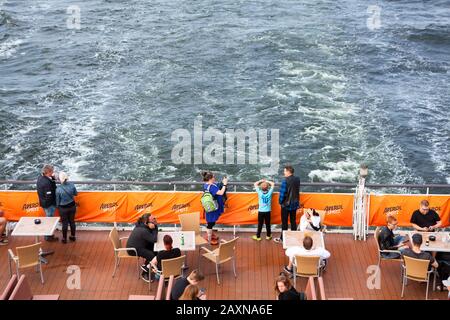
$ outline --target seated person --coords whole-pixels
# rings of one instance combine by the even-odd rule
[[[325,249],[321,247],[313,248],[313,239],[309,236],[305,236],[303,240],[303,247],[299,246],[291,247],[286,250],[286,254],[289,258],[289,265],[284,267],[284,271],[291,273],[293,272],[293,265],[295,256],[321,256],[321,268],[324,268],[326,265],[326,261],[330,256],[330,252]]]
[[[4,213],[1,209],[0,212],[0,245],[7,245],[8,243],[8,241],[4,235],[8,221],[7,220],[4,216]]]
[[[438,262],[439,266],[437,270],[439,277],[439,283],[436,288],[440,291],[444,291],[445,285],[443,285],[444,280],[450,277],[450,252],[437,252],[435,258],[437,262]]]
[[[145,258],[145,264],[141,266],[143,271],[142,275],[142,279],[147,282],[150,281],[149,277],[149,273],[148,264],[152,261],[155,256],[154,248],[154,244],[157,240],[158,229],[157,225],[156,218],[149,213],[144,213],[138,220],[135,227],[131,233],[128,239],[126,247],[129,248],[135,248],[139,257]],[[135,255],[135,251],[128,250],[128,255]]]
[[[300,226],[299,224],[300,231],[304,231],[308,230],[315,231],[320,231],[322,227],[320,221],[320,214],[314,209],[307,209],[301,217],[300,220]]]
[[[203,274],[196,270],[193,270],[187,278],[182,277],[177,280],[174,285],[171,292],[171,300],[178,300],[183,293],[185,289],[188,285],[198,285],[204,278]]]
[[[189,284],[185,289],[183,293],[180,297],[179,300],[201,300],[200,297],[202,294],[196,285]]]
[[[430,264],[430,267],[438,268],[438,263],[432,255],[431,253],[423,251],[421,251],[420,247],[421,247],[423,240],[422,235],[417,233],[412,236],[412,249],[409,248],[402,251],[402,255],[417,259],[428,260],[429,260]]]
[[[397,228],[398,222],[396,216],[387,216],[387,225],[381,228],[381,230],[378,236],[378,242],[381,250],[397,250],[401,251],[409,247],[405,243],[406,239],[404,236],[398,235],[394,235],[393,231]],[[390,252],[384,252],[380,254],[384,257],[382,258],[391,259],[396,259],[400,258],[400,253]]]
[[[420,204],[420,208],[418,210],[414,211],[411,217],[410,221],[415,230],[420,231],[429,232],[434,231],[438,228],[441,227],[442,223],[438,214],[433,210],[429,209],[429,202],[426,200],[422,200]]]
[[[161,262],[163,260],[176,258],[181,256],[181,252],[179,248],[174,248],[172,247],[173,241],[172,237],[170,235],[166,235],[163,237],[163,241],[165,249],[166,250],[159,251],[157,255],[152,259],[150,263],[151,263],[152,270],[156,275],[156,279],[158,279],[162,269]]]
[[[297,291],[292,285],[288,277],[283,273],[281,273],[276,280],[275,291],[278,300],[306,300],[306,297],[304,293],[300,292]]]

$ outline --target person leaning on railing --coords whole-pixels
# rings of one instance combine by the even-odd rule
[[[8,221],[7,220],[4,216],[4,213],[1,209],[0,212],[0,245],[7,245],[8,243],[8,239],[7,241],[6,235],[4,235]]]
[[[135,248],[138,256],[145,259],[145,263],[141,267],[142,271],[142,279],[147,282],[150,282],[149,270],[148,266],[155,256],[154,245],[157,241],[158,229],[156,218],[149,213],[144,213],[138,220],[135,226],[128,239],[126,247],[129,248]],[[135,256],[135,252],[129,249],[128,254]]]
[[[53,165],[45,164],[42,170],[42,174],[38,177],[36,185],[40,205],[43,209],[45,211],[46,217],[53,217],[56,209],[56,182]],[[43,238],[47,241],[56,241],[59,239],[53,236],[46,236]]]
[[[258,219],[257,234],[252,237],[252,239],[257,241],[261,241],[261,235],[262,227],[265,222],[266,226],[266,240],[272,240],[271,231],[271,224],[270,220],[271,216],[271,206],[272,196],[274,189],[274,182],[270,181],[266,181],[264,178],[254,183],[254,186],[258,196]]]
[[[430,232],[434,231],[438,228],[441,227],[442,223],[439,216],[436,211],[429,208],[429,202],[426,200],[422,200],[420,203],[420,207],[418,210],[414,211],[411,217],[410,221],[415,230],[419,231]]]
[[[76,228],[75,219],[76,209],[76,205],[74,197],[78,195],[77,189],[74,184],[68,181],[68,175],[64,172],[59,172],[59,179],[61,184],[57,186],[56,193],[56,206],[58,207],[62,223],[62,243],[67,243],[67,236],[68,226],[70,225],[71,236],[68,238],[72,241],[76,241]]]
[[[279,238],[275,238],[274,241],[281,244],[283,237],[283,231],[288,230],[288,219],[290,220],[291,230],[294,231],[297,229],[296,218],[296,212],[299,206],[300,179],[294,175],[294,168],[288,164],[284,169],[284,174],[285,178],[282,182],[280,187],[279,196],[279,203],[281,208],[282,231]]]

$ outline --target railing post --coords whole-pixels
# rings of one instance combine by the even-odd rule
[[[429,195],[429,187],[427,187],[426,191],[426,195]]]

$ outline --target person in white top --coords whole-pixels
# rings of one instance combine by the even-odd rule
[[[300,231],[304,231],[308,230],[315,231],[320,231],[321,227],[320,220],[320,216],[318,212],[316,210],[312,209],[307,209],[301,217],[299,227]]]
[[[291,273],[293,272],[293,263],[296,256],[321,256],[321,268],[325,267],[327,259],[331,256],[330,252],[325,249],[321,247],[313,248],[313,240],[310,236],[305,236],[303,242],[303,247],[299,246],[291,247],[286,250],[286,254],[289,258],[289,262],[288,266],[285,266],[284,269],[286,272]]]

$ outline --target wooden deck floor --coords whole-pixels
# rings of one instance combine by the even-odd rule
[[[50,264],[44,266],[45,285],[40,284],[38,273],[31,269],[26,271],[34,294],[60,294],[61,299],[127,299],[129,294],[149,294],[148,284],[137,278],[136,265],[130,261],[122,261],[115,278],[111,277],[113,270],[113,257],[112,246],[105,231],[79,231],[77,242],[65,244],[44,242],[45,248],[55,250],[55,254],[49,257]],[[371,235],[367,242],[354,241],[350,234],[326,234],[325,240],[326,248],[332,253],[324,278],[327,298],[377,299],[384,300],[400,299],[401,284],[399,262],[382,262],[381,289],[367,289],[367,267],[376,263],[376,248]],[[234,278],[230,264],[223,265],[221,277],[221,285],[217,285],[213,264],[201,259],[201,268],[207,277],[200,286],[206,288],[208,299],[231,299],[270,300],[274,299],[274,280],[287,262],[282,246],[271,241],[256,242],[250,239],[251,233],[241,233],[237,248],[237,279]],[[10,245],[0,247],[0,291],[4,288],[9,278],[7,253],[7,249],[34,243],[34,239],[29,237],[10,237]],[[69,290],[65,284],[69,276],[66,272],[69,265],[79,266],[81,270],[81,290]],[[425,285],[410,281],[406,289],[405,299],[425,299]],[[197,267],[197,252],[189,252],[187,257],[189,268]],[[447,299],[447,292],[434,292],[430,291],[430,299]],[[303,289],[307,282],[303,279],[297,282],[297,289]],[[221,233],[222,238],[231,239],[232,233]],[[126,236],[130,232],[121,232],[121,236]],[[153,295],[155,291],[156,284],[154,284]]]

